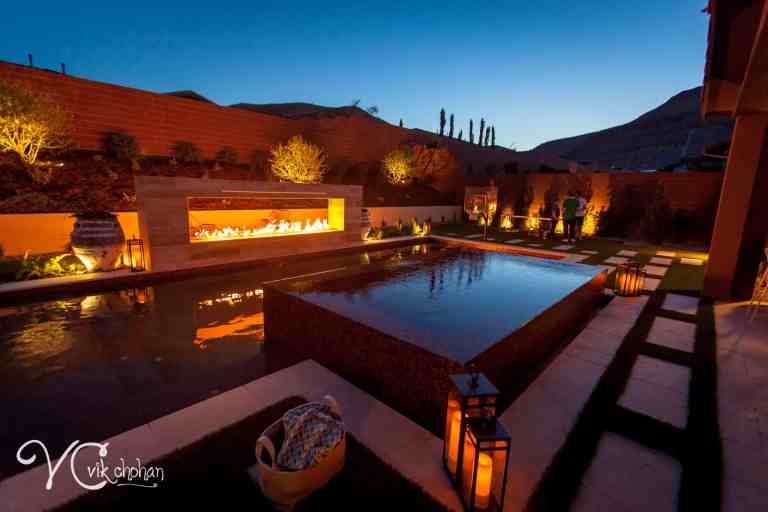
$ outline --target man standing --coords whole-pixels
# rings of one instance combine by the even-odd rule
[[[576,198],[578,202],[575,214],[575,224],[576,238],[581,241],[582,238],[582,231],[585,217],[586,213],[587,201],[579,191]]]
[[[565,236],[566,241],[570,243],[575,242],[576,232],[576,212],[580,203],[573,192],[574,191],[569,191],[563,202],[563,217]]]

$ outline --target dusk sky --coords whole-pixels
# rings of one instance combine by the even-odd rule
[[[440,107],[456,114],[456,131],[467,126],[470,116],[477,122],[481,116],[496,126],[497,144],[527,149],[547,140],[588,132],[627,122],[684,89],[701,85],[706,41],[707,16],[701,12],[706,0],[662,0],[610,2],[603,0],[523,0],[511,2],[355,2],[344,5],[337,2],[253,2],[229,6],[219,2],[203,8],[180,6],[161,8],[134,3],[125,8],[76,6],[60,2],[7,5],[0,21],[0,60],[23,63],[31,52],[38,67],[58,68],[63,61],[72,75],[160,92],[190,88],[223,105],[239,102],[266,103],[302,101],[338,107],[360,98],[362,107],[378,105],[381,118],[396,124],[401,117],[407,127],[437,130]]]

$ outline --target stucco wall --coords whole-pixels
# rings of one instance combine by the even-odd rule
[[[67,252],[70,234],[73,228],[74,220],[71,213],[48,213],[46,214],[0,214],[0,244],[3,248],[5,255],[14,256],[22,255],[28,251],[30,255],[48,253]],[[127,238],[139,235],[137,212],[115,212]]]

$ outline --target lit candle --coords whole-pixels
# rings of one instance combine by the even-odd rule
[[[476,483],[476,498],[475,503],[477,508],[484,509],[488,507],[490,498],[492,475],[492,458],[488,455],[484,453],[479,454],[478,471]]]
[[[458,403],[452,400],[449,403],[449,415],[450,419],[447,436],[448,442],[448,463],[449,471],[453,474],[455,474],[457,466],[458,452],[460,433],[461,413],[458,407]]]

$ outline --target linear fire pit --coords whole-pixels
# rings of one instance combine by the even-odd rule
[[[297,359],[313,358],[438,433],[441,408],[449,389],[448,374],[466,371],[472,363],[504,391],[518,388],[556,351],[564,338],[590,316],[601,296],[606,276],[605,271],[590,266],[480,250],[458,245],[421,244],[418,259],[399,256],[388,261],[327,274],[277,282],[264,287],[265,330],[268,349],[291,355]]]
[[[172,270],[218,265],[337,249],[360,242],[362,187],[349,185],[302,184],[253,181],[136,176],[135,183],[140,234],[146,242],[148,265],[151,270]]]

